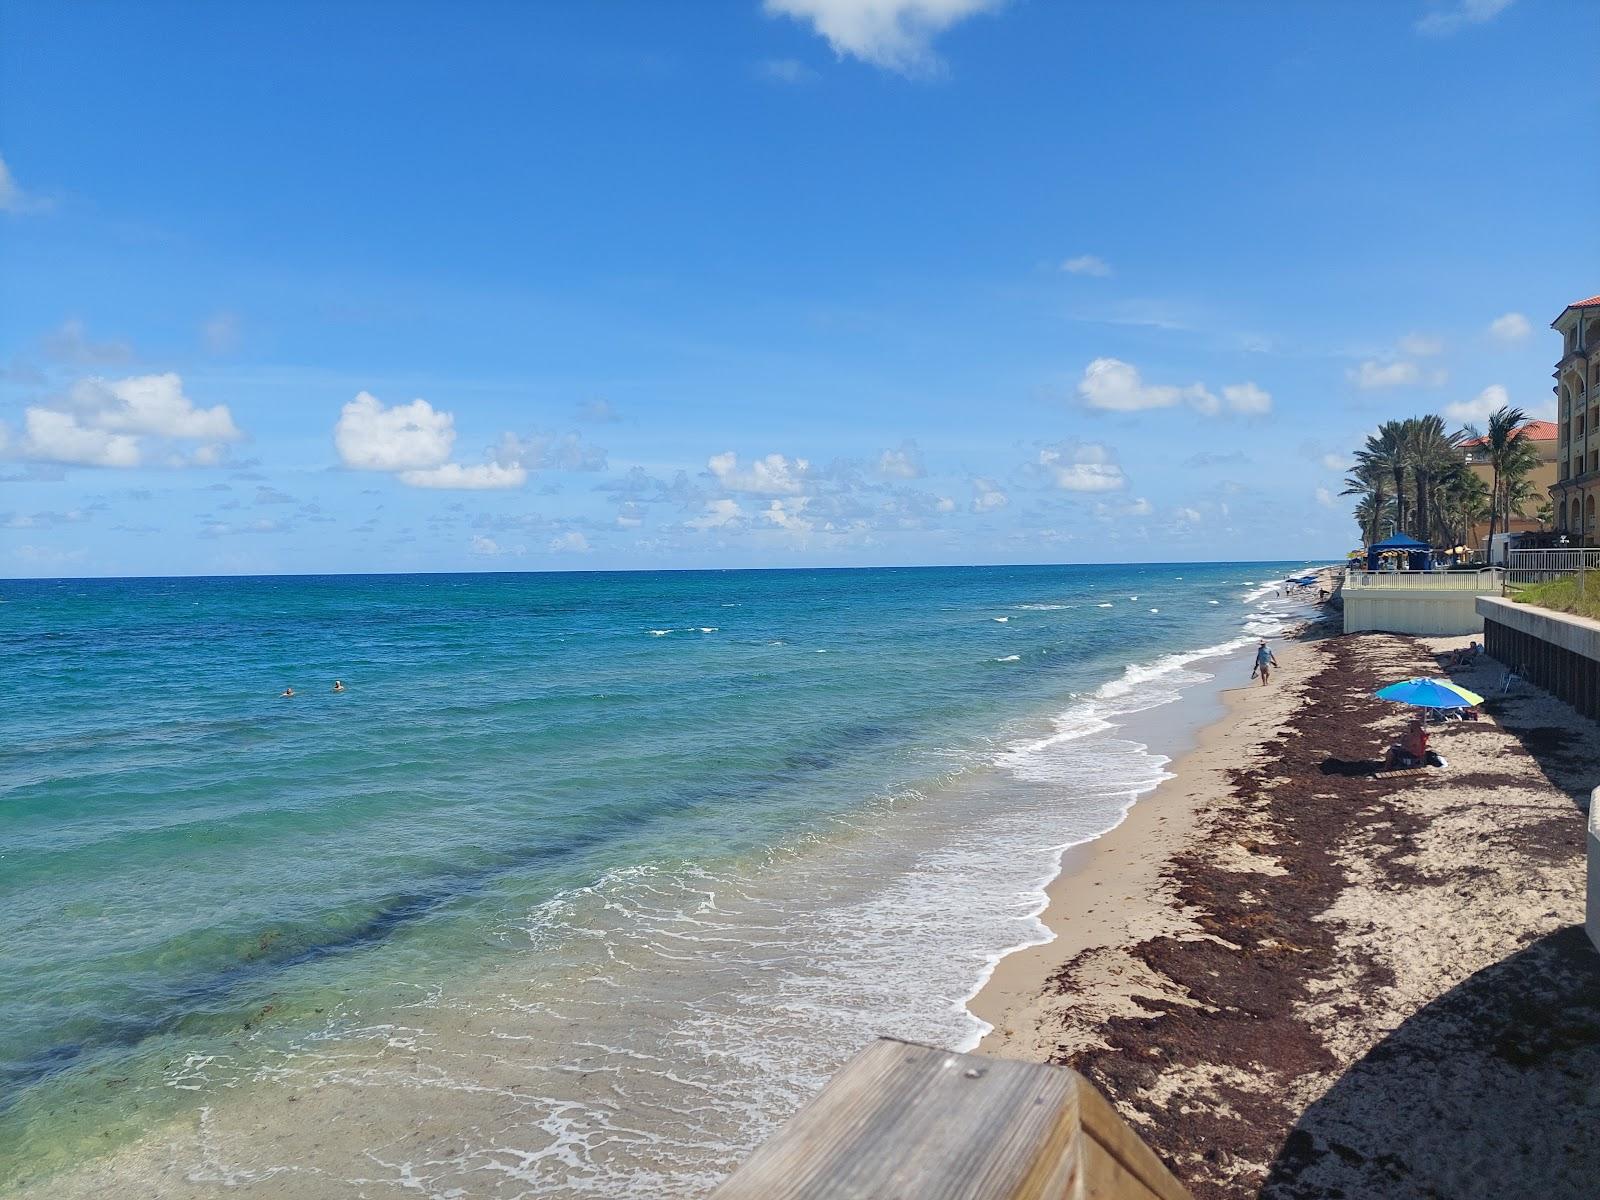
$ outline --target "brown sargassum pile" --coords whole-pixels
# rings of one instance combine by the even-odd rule
[[[1376,634],[1325,638],[1314,646],[1307,702],[1256,758],[1229,773],[1227,794],[1208,806],[1199,836],[1170,864],[1170,882],[1188,919],[1189,931],[1140,943],[1129,951],[1161,984],[1139,999],[1142,1015],[1107,1018],[1088,1038],[1068,1038],[1056,1057],[1097,1083],[1201,1200],[1224,1197],[1600,1197],[1600,959],[1581,929],[1586,791],[1600,781],[1600,729],[1532,688],[1490,701],[1492,720],[1453,726],[1435,741],[1452,763],[1448,771],[1388,772],[1380,761],[1407,714],[1371,697],[1381,684],[1413,674],[1440,674],[1436,659],[1415,639]],[[1081,960],[1055,975],[1069,1024]],[[1498,683],[1499,667],[1486,661],[1462,681],[1481,690]]]

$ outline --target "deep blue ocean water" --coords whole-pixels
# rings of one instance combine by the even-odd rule
[[[820,841],[795,867],[831,881],[873,877],[873,854],[916,846],[922,876],[976,821],[1005,817],[1009,785],[1038,792],[1015,815],[1045,848],[1100,833],[1150,779],[1084,785],[1082,735],[1104,728],[1106,710],[1162,703],[1212,650],[1276,628],[1270,583],[1304,563],[917,569],[0,581],[0,1054],[0,1148],[0,1186],[138,1136],[146,1124],[262,1076],[262,1062],[349,1031],[414,991],[437,996],[466,977],[513,969],[550,987],[594,924],[628,925],[636,879],[749,878],[775,906],[788,854]],[[1004,948],[1013,911],[961,932],[976,959]],[[836,899],[828,946],[876,945],[883,929],[852,929]],[[617,999],[647,1005],[665,974],[636,968]],[[922,823],[861,825],[939,794],[945,797]],[[572,898],[605,894],[590,917]],[[848,846],[851,866],[818,867]],[[226,1054],[232,1074],[199,1070]]]

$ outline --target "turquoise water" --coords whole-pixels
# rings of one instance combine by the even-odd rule
[[[878,952],[889,994],[920,986],[950,993],[932,1020],[946,1020],[986,960],[1017,940],[1015,890],[984,900],[977,866],[950,866],[964,914],[952,920],[949,979],[918,974],[946,948],[924,928],[916,963],[896,964],[873,892],[883,878],[919,882],[893,904],[916,905],[984,820],[984,847],[1005,854],[999,825],[1010,813],[1030,855],[1099,833],[1158,775],[1160,759],[1111,741],[1094,757],[1109,714],[1171,701],[1208,651],[1272,630],[1288,609],[1262,587],[1303,563],[749,572],[31,581],[0,582],[0,657],[8,672],[0,723],[0,1148],[0,1185],[119,1147],[188,1106],[234,1097],[423,997],[440,997],[460,1029],[487,1010],[469,983],[512,970],[523,987],[574,1003],[597,978],[593,962],[630,964],[611,1001],[647,1012],[668,993],[703,1016],[734,993],[707,1000],[702,973],[649,965],[634,945],[688,880],[715,878],[769,915],[756,930],[747,908],[717,939],[772,947],[770,962],[860,961]],[[590,1160],[533,1173],[537,1192],[609,1177]],[[716,1150],[725,1159],[775,1114],[762,1111]],[[560,1013],[564,1037],[592,1020]],[[890,999],[885,1020],[910,1013],[906,1000]]]

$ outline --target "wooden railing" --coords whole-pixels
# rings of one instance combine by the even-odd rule
[[[807,1105],[714,1192],[710,1200],[1192,1200],[1188,1192],[1082,1076],[1066,1068],[957,1053],[890,1039],[879,1039],[857,1056]]]

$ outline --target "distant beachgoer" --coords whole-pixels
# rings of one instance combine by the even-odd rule
[[[1262,685],[1266,686],[1269,676],[1269,667],[1275,668],[1279,666],[1266,641],[1262,640],[1259,645],[1256,653],[1255,662],[1251,675],[1252,679],[1259,676]]]
[[[286,687],[284,691],[281,693],[281,697],[286,698],[294,697],[295,693],[292,687]]]
[[[332,691],[335,692],[344,692],[346,689],[342,682],[342,681],[336,679],[333,684]]]

